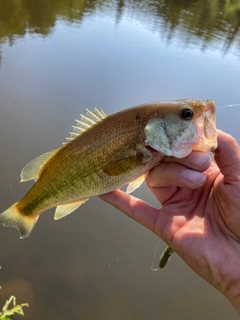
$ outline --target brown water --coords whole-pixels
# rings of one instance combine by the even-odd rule
[[[0,148],[1,152],[0,169],[1,174],[0,185],[1,195],[0,212],[21,198],[32,183],[19,184],[19,175],[22,168],[28,161],[40,154],[60,146],[68,134],[75,119],[88,108],[99,107],[109,114],[133,105],[149,101],[184,98],[213,99],[218,106],[240,103],[240,1],[178,1],[150,1],[10,0],[0,0]],[[20,241],[17,230],[0,227],[0,282],[2,286],[0,304],[11,294],[15,294],[20,302],[29,301],[30,307],[26,312],[26,319],[85,319],[111,320],[204,319],[230,320],[238,319],[237,314],[226,300],[206,282],[200,278],[175,254],[165,270],[155,272],[151,271],[153,254],[158,242],[157,237],[96,197],[68,217],[57,222],[53,220],[53,210],[41,216],[31,237]],[[240,141],[239,121],[240,117],[240,107],[218,109],[218,127],[232,134]],[[159,205],[144,185],[134,193],[154,205]],[[161,242],[156,261],[165,245]]]

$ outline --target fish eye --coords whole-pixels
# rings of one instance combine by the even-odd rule
[[[191,120],[193,116],[193,114],[194,114],[192,109],[188,108],[186,108],[182,110],[181,113],[181,118],[184,120]]]

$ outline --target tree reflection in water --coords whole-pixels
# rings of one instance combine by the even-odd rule
[[[103,0],[94,0],[90,1],[78,0],[0,0],[0,45],[7,41],[11,46],[15,39],[23,36],[27,33],[47,36],[53,31],[57,21],[61,20],[70,23],[80,23],[86,18],[99,12],[111,11],[115,13],[116,21],[118,24],[125,15],[138,20],[148,28],[160,34],[161,38],[168,42],[177,39],[181,41],[183,48],[191,45],[200,46],[203,50],[211,46],[220,46],[221,50],[226,53],[230,49],[239,55],[240,51],[240,5],[239,1],[229,0],[190,0],[154,0],[143,1],[137,0],[119,0],[115,1]]]

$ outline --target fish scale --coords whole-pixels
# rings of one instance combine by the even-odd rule
[[[133,107],[108,116],[101,110],[88,111],[86,116],[81,115],[81,120],[76,120],[77,124],[73,129],[67,142],[62,147],[46,153],[30,161],[22,170],[21,177],[22,182],[34,179],[35,183],[24,197],[0,215],[0,222],[5,226],[18,227],[21,238],[27,237],[31,232],[41,213],[53,207],[57,207],[54,219],[59,219],[71,213],[91,197],[109,192],[128,184],[127,192],[133,192],[144,180],[145,174],[161,161],[166,155],[180,158],[186,156],[193,150],[208,152],[216,148],[216,140],[215,105],[211,100],[201,101],[189,99],[155,102]]]

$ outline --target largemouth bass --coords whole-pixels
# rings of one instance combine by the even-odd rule
[[[0,223],[7,227],[14,227],[18,229],[21,239],[29,236],[41,213],[53,207],[57,207],[54,218],[59,219],[71,213],[91,197],[107,193],[128,184],[127,192],[131,192],[141,185],[147,172],[156,165],[166,156],[172,156],[182,158],[190,154],[193,149],[205,152],[213,151],[217,146],[217,137],[215,117],[215,103],[209,100],[203,102],[191,99],[184,100],[167,101],[144,104],[130,108],[108,116],[102,111],[96,110],[90,111],[78,121],[67,143],[61,147],[46,153],[33,160],[24,167],[21,173],[21,182],[33,179],[35,183],[24,197],[0,215]]]

